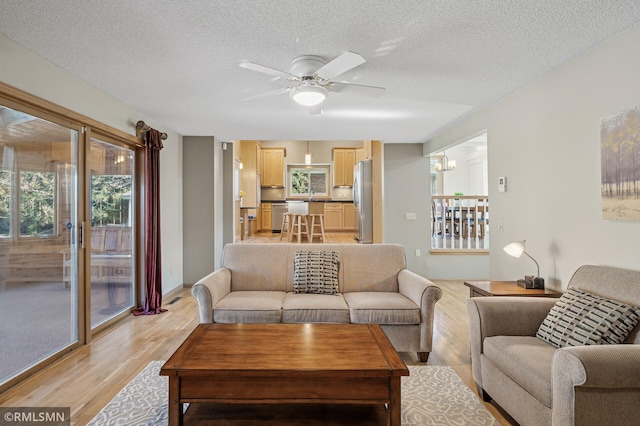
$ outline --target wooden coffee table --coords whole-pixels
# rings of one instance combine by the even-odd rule
[[[330,412],[334,404],[383,406],[387,406],[385,424],[401,425],[401,376],[409,376],[409,370],[378,325],[336,324],[200,324],[162,367],[160,374],[169,377],[169,425],[181,425],[183,421],[183,404],[188,402],[196,406],[202,403],[218,404],[281,405],[289,410],[291,405],[303,404],[307,406],[321,404]]]

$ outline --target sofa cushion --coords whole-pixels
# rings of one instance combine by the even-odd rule
[[[483,346],[483,353],[486,360],[490,362],[497,368],[546,406],[551,408],[552,398],[552,386],[551,373],[553,356],[556,351],[555,347],[533,336],[492,336],[484,339]]]
[[[287,277],[287,267],[285,260],[288,254],[288,248],[286,244],[252,244],[239,243],[225,245],[222,260],[222,266],[231,272],[231,291],[264,291],[268,290],[286,292],[285,288]]]
[[[349,308],[344,299],[343,295],[305,294],[287,293],[283,302],[282,323],[349,323]]]
[[[370,324],[420,324],[420,308],[412,301],[400,293],[382,292],[351,292],[344,295],[345,300],[349,307],[351,323]]]
[[[299,250],[295,252],[294,265],[294,293],[301,293],[328,294],[336,294],[339,292],[338,281],[338,253],[334,251],[315,251]]]
[[[286,293],[278,291],[235,291],[228,294],[213,307],[213,321],[216,323],[280,323],[282,316],[282,306]]]
[[[405,250],[403,246],[395,244],[346,244],[340,249],[341,257],[341,263],[340,267],[343,280],[343,293],[362,291],[370,291],[399,292],[398,273],[406,268]]]
[[[599,344],[615,344],[622,343],[637,324],[640,317],[640,308],[628,305],[588,293],[576,288],[569,288],[556,303],[540,326],[536,334],[537,337],[559,348],[570,346],[575,346]]]

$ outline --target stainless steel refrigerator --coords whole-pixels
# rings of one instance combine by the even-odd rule
[[[354,205],[359,225],[358,233],[354,236],[359,243],[368,244],[373,243],[373,199],[372,176],[372,160],[361,160],[354,167],[354,174],[353,195]]]

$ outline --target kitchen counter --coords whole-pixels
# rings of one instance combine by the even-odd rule
[[[312,200],[306,199],[297,199],[275,200],[271,200],[265,199],[260,202],[267,203],[275,203],[298,202],[309,202],[332,203],[353,203],[353,200],[347,199],[310,199]]]
[[[289,202],[318,203],[353,203],[353,200],[341,200],[339,199],[333,200],[329,198],[314,198],[310,199],[302,198],[289,198],[285,200],[262,200],[263,203],[285,203]]]

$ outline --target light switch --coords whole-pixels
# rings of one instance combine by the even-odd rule
[[[498,180],[498,192],[506,192],[507,190],[507,178],[505,177],[499,177]]]
[[[416,215],[417,214],[408,212],[406,213],[405,214],[405,219],[408,220],[416,220]]]

